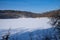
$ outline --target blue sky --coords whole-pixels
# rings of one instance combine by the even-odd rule
[[[48,11],[55,10],[60,8],[60,0],[0,0],[0,10],[18,10],[25,11],[36,12],[41,13],[39,12],[44,12]]]

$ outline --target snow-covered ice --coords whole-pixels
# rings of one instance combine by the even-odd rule
[[[18,28],[23,29],[30,29],[28,30],[32,29],[30,30],[35,29],[44,29],[51,28],[50,24],[47,22],[49,22],[49,18],[48,18],[44,17],[46,18],[24,18],[12,19],[0,19],[0,29],[10,29],[8,28],[14,29]]]

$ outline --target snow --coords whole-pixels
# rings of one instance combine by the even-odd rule
[[[51,31],[49,31],[50,30],[49,28],[52,28],[52,26],[49,24],[50,19],[46,17],[42,17],[42,18],[18,18],[18,19],[0,19],[0,39],[3,34],[6,34],[8,31],[9,28],[11,28],[12,30],[10,30],[11,34],[14,36],[14,34],[18,33],[18,36],[21,37],[19,36],[20,35],[20,33],[22,34],[22,33],[24,34],[25,33],[28,32],[27,36],[29,34],[29,32],[34,32],[35,30],[40,30],[41,31],[41,28],[43,30],[43,33],[42,34],[46,34],[44,32],[48,32],[48,31],[52,33]],[[49,29],[48,31],[44,29]],[[25,36],[22,35],[24,38]],[[41,34],[41,32],[39,34]],[[1,30],[2,29],[2,30]],[[44,31],[45,30],[45,31]],[[38,32],[38,31],[37,31]],[[35,34],[35,33],[34,33]],[[48,33],[47,33],[48,34]],[[35,35],[34,36],[35,36]]]
[[[22,29],[27,29],[31,30],[38,29],[46,29],[51,28],[50,24],[47,22],[49,22],[49,18],[46,17],[42,18],[44,17],[40,18],[24,18],[12,19],[0,19],[0,29],[10,29],[8,28],[15,29],[17,28]]]

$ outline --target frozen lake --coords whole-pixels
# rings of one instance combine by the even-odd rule
[[[51,28],[51,27],[48,22],[49,22],[49,19],[47,18],[20,18],[16,19],[0,19],[0,29],[10,29],[8,28],[14,29],[18,28],[23,29],[27,29],[31,30],[36,29],[44,29]]]

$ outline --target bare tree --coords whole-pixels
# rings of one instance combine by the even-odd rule
[[[52,26],[56,26],[54,28],[55,34],[55,38],[56,40],[60,40],[60,14],[58,14],[54,15],[51,19],[52,23]]]
[[[2,40],[9,40],[10,33],[10,29],[9,29],[7,34],[6,34],[2,36]]]

